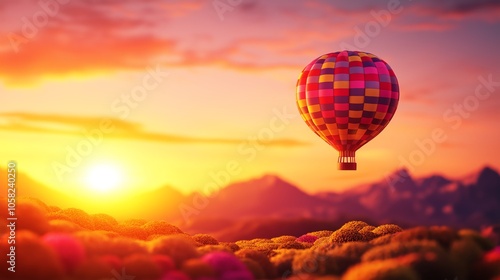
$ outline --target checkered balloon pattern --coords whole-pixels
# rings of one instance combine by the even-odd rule
[[[361,147],[380,133],[394,116],[399,100],[399,87],[397,79],[391,67],[384,61],[372,54],[358,51],[342,51],[323,55],[314,60],[306,66],[298,78],[296,90],[296,101],[302,117],[309,127],[321,138],[340,152],[339,159],[339,169],[356,170],[355,152]]]

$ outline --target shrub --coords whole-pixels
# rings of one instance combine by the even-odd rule
[[[378,235],[370,231],[366,230],[362,230],[358,232],[360,233],[362,237],[362,240],[367,242],[372,240],[378,237]]]
[[[163,273],[174,270],[175,269],[175,265],[173,260],[168,256],[159,254],[152,254],[151,256],[152,260],[156,263],[162,272]]]
[[[134,254],[126,257],[123,261],[123,266],[126,270],[126,275],[131,275],[139,279],[158,279],[162,274],[162,270],[158,264],[150,255],[144,254]]]
[[[332,270],[334,274],[339,275],[343,274],[349,267],[357,263],[359,263],[364,252],[366,252],[372,246],[365,242],[347,242],[330,250],[325,253],[332,257],[333,261],[330,265],[332,266]]]
[[[184,233],[178,228],[170,224],[165,221],[151,221],[141,226],[146,232],[148,236],[151,235],[170,235]]]
[[[192,236],[192,238],[193,240],[201,244],[202,245],[219,245],[219,242],[213,237],[207,234],[196,234]]]
[[[317,275],[297,274],[299,275],[294,275],[291,277],[287,279],[292,280],[339,280],[338,276],[326,275],[321,276]]]
[[[121,223],[122,225],[131,226],[139,226],[139,227],[147,223],[148,221],[149,220],[141,219],[129,219],[127,220],[126,220]]]
[[[73,236],[80,241],[82,245],[83,245],[88,256],[101,255],[107,255],[115,253],[111,252],[109,244],[110,242],[110,238],[102,233],[95,232],[91,231],[80,231],[74,233]]]
[[[48,213],[57,212],[58,212],[62,209],[60,207],[56,206],[48,206]]]
[[[166,273],[161,279],[162,280],[190,280],[190,279],[186,274],[181,271],[177,271],[173,270]]]
[[[117,256],[113,255],[109,254],[111,255],[103,255],[95,257],[96,260],[105,264],[111,268],[112,269],[119,270],[123,267],[123,263],[122,259]]]
[[[314,250],[316,250],[318,248],[323,247],[324,244],[332,244],[329,241],[329,237],[321,237],[316,240],[311,248]],[[332,243],[336,246],[338,245],[336,243]]]
[[[244,258],[250,259],[256,262],[262,269],[266,276],[268,280],[272,278],[276,275],[275,274],[274,268],[267,256],[263,253],[262,252],[250,249],[241,249],[234,254],[241,259],[246,259]]]
[[[458,233],[454,230],[450,228],[446,227],[432,227],[428,228],[424,227],[417,227],[415,228],[409,229],[398,233],[393,236],[393,241],[398,241],[405,242],[415,240],[433,240],[439,243],[443,248],[448,249],[453,241],[459,238]]]
[[[64,268],[67,273],[71,273],[83,262],[86,257],[85,249],[81,242],[71,235],[58,233],[51,233],[44,235],[42,239],[44,243],[51,247],[58,256],[60,261]]]
[[[70,221],[79,225],[87,229],[94,229],[94,224],[89,214],[88,214],[84,211],[80,209],[72,208],[68,208],[62,210],[57,213],[61,215],[60,217],[62,218],[67,217]]]
[[[129,238],[122,237],[113,238],[109,239],[108,247],[110,252],[111,252],[115,255],[123,258],[124,257],[136,254],[146,254],[147,250],[146,246],[140,241]]]
[[[330,236],[330,242],[337,243],[341,243],[357,241],[364,241],[364,237],[358,231],[351,229],[340,229],[336,231]]]
[[[3,255],[4,263],[0,272],[0,278],[5,279],[19,279],[23,280],[28,279],[48,279],[55,280],[62,279],[64,273],[64,269],[57,254],[49,245],[44,243],[37,235],[30,231],[24,230],[17,230],[16,235],[16,258],[15,273],[7,270],[5,261],[6,255]],[[6,242],[0,242],[0,251],[6,254],[10,252],[10,245]],[[7,235],[3,235],[2,240],[6,240]]]
[[[471,275],[474,275],[473,280],[485,279],[500,280],[500,246],[490,251],[485,254],[480,262],[475,265]]]
[[[373,233],[379,236],[390,234],[392,234],[403,231],[403,229],[397,225],[393,224],[386,224],[377,227],[372,230]]]
[[[124,236],[122,236],[118,233],[113,231],[99,230],[94,230],[93,232],[100,234],[101,234],[108,237],[112,239],[113,238],[122,237]]]
[[[420,279],[431,280],[456,279],[456,271],[454,270],[452,262],[447,254],[439,254],[435,252],[427,252],[425,253],[414,253],[408,254],[402,257],[398,258],[399,262],[412,268],[420,278]],[[463,277],[458,279],[464,279]]]
[[[67,220],[63,220],[55,219],[56,220],[51,220],[48,222],[49,226],[49,232],[70,233],[71,233],[83,230],[83,227],[80,226],[72,222]]]
[[[381,260],[372,262],[361,263],[350,268],[348,270],[341,278],[343,280],[419,280],[419,278],[415,272],[409,267],[401,264],[395,260]]]
[[[215,276],[215,272],[213,268],[207,263],[203,261],[200,259],[190,259],[183,263],[181,269],[187,276],[189,276],[191,280],[192,279],[202,278],[209,277],[213,277]]]
[[[297,254],[298,250],[292,249],[279,249],[281,250],[276,250],[276,254],[270,258],[270,261],[274,267],[274,268],[276,272],[277,276],[281,277],[287,274],[287,273],[291,274],[292,270],[292,263],[295,255]]]
[[[342,230],[350,230],[358,232],[363,228],[370,225],[363,221],[350,221],[346,223],[339,229]]]
[[[200,255],[204,255],[213,252],[219,252],[217,251],[224,252],[233,253],[233,251],[229,248],[222,245],[206,245],[198,247],[196,249],[199,254]]]
[[[324,253],[336,248],[342,245],[342,243],[336,243],[328,242],[328,240],[325,241],[320,243],[315,243],[310,249],[319,252],[324,252]]]
[[[115,229],[118,233],[124,237],[129,237],[129,238],[145,240],[149,235],[149,234],[145,229],[140,226],[134,225],[124,224],[120,224],[115,227]]]
[[[181,235],[171,235],[169,236],[165,236],[152,241],[150,241],[150,251],[155,254],[163,254],[171,257],[174,262],[176,267],[180,268],[183,262],[191,258],[195,258],[199,255],[194,244],[194,241],[185,237]]]
[[[29,200],[19,200],[16,206],[16,214],[20,217],[16,224],[16,230],[28,230],[38,235],[42,235],[49,231],[49,225],[47,217],[47,211],[45,208],[35,201]]]
[[[214,252],[206,255],[202,257],[202,260],[210,265],[214,269],[217,279],[232,279],[247,280],[253,279],[253,275],[251,273],[247,268],[237,257],[232,254],[224,252]]]
[[[371,232],[375,229],[377,228],[374,226],[368,225],[370,226],[366,226],[362,228],[359,232]]]
[[[302,250],[297,253],[294,258],[292,264],[292,270],[294,274],[299,274],[303,273],[312,274],[322,275],[329,274],[334,274],[338,273],[338,269],[334,257],[328,254],[318,252],[309,250]]]
[[[220,245],[224,246],[224,247],[229,249],[233,252],[235,252],[241,249],[236,243],[230,242],[220,242]]]
[[[450,255],[457,273],[460,278],[466,278],[471,272],[474,266],[481,261],[484,252],[479,246],[476,242],[471,239],[467,238],[468,239],[457,240],[452,243],[450,250]]]
[[[73,274],[73,279],[83,279],[87,280],[94,279],[114,279],[113,270],[120,274],[122,268],[116,268],[114,263],[110,263],[109,258],[102,257],[98,257],[94,256],[85,260],[85,261],[76,268]],[[44,279],[44,278],[39,278],[37,279]],[[46,280],[51,278],[45,278]]]
[[[439,254],[446,254],[443,250],[435,241],[427,240],[413,240],[415,241],[403,242],[394,242],[372,248],[363,254],[362,259],[363,262],[367,262],[377,260],[383,260],[392,258],[396,258],[407,254],[414,253],[425,253],[429,252]]]
[[[326,237],[328,237],[334,233],[334,231],[328,230],[320,230],[322,231],[317,231],[309,233],[307,234],[314,236],[315,236],[319,238]]]
[[[115,230],[116,226],[118,226],[118,222],[112,217],[110,215],[104,214],[94,214],[90,216],[93,224],[93,228],[97,230],[102,230],[111,231]]]
[[[383,235],[373,239],[369,241],[369,243],[375,246],[379,246],[387,244],[391,242],[393,238],[394,234],[386,234],[388,235]]]
[[[361,258],[363,254],[373,247],[371,244],[364,242],[346,242],[348,243],[343,243],[342,245],[332,249],[332,250],[328,251],[328,253],[333,253],[347,256],[353,259],[357,260],[357,262],[361,261]]]
[[[478,232],[474,230],[468,229],[463,229],[458,231],[458,234],[460,238],[469,238],[473,240],[479,245],[482,250],[487,251],[488,251],[494,248],[494,242],[489,239],[484,237]]]
[[[278,246],[278,249],[304,249],[305,247],[305,245],[299,242],[293,241],[291,242],[286,242]]]
[[[273,242],[278,243],[282,243],[295,241],[297,238],[297,237],[289,235],[283,235],[285,236],[276,237],[271,239]]]
[[[254,279],[270,279],[270,278],[266,276],[266,274],[263,269],[255,260],[247,258],[242,258],[241,261],[253,275]]]

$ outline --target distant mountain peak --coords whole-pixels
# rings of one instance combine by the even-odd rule
[[[484,174],[487,175],[499,175],[498,172],[489,166],[486,166],[482,168],[480,172],[480,176]]]
[[[401,168],[397,170],[392,174],[397,175],[398,175],[404,178],[412,178],[410,173],[409,171],[406,167],[402,167],[404,168]]]
[[[403,189],[413,187],[415,187],[415,183],[412,176],[411,175],[407,168],[402,168],[397,170],[387,177],[386,176],[386,181],[389,186],[396,189]]]
[[[288,183],[286,182],[277,175],[275,174],[266,174],[261,177],[254,180],[263,185],[271,186],[274,185],[282,183]]]
[[[493,180],[500,179],[500,176],[496,170],[489,166],[484,166],[484,167],[459,179],[460,182],[465,185],[473,185],[480,182],[484,182],[489,180]]]
[[[239,193],[243,189],[247,195],[257,192],[257,193],[266,192],[276,192],[274,191],[282,192],[282,191],[286,192],[291,190],[295,190],[299,191],[299,188],[288,182],[283,179],[277,175],[273,174],[266,174],[259,177],[255,178],[245,181],[235,182],[229,185],[225,188],[223,192],[235,192]]]
[[[498,181],[500,178],[500,176],[495,170],[488,166],[486,166],[479,172],[476,183],[481,185],[482,184]]]
[[[420,186],[431,187],[431,186],[435,187],[439,187],[444,186],[452,182],[452,181],[445,177],[437,174],[433,174],[435,175],[431,175],[428,177],[422,178],[419,183]]]

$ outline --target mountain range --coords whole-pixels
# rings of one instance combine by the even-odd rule
[[[305,193],[295,186],[275,176],[267,175],[250,181],[233,184],[220,191],[218,195],[210,200],[209,204],[184,227],[197,231],[210,230],[208,223],[214,224],[218,218],[225,220],[223,230],[213,233],[221,239],[239,239],[270,236],[269,232],[285,234],[300,234],[306,226],[310,230],[325,228],[325,224],[333,229],[344,221],[355,219],[369,221],[373,224],[392,223],[406,226],[431,225],[445,225],[455,227],[467,227],[479,229],[486,226],[500,224],[500,175],[490,167],[485,167],[479,171],[460,179],[452,179],[437,175],[420,178],[413,178],[406,169],[399,170],[379,181],[352,188],[344,192],[324,192],[312,195]],[[322,226],[313,226],[319,221],[323,222]],[[233,220],[232,224],[226,220]],[[285,228],[288,230],[278,231]]]
[[[299,188],[275,175],[266,175],[252,180],[230,184],[212,196],[207,198],[195,193],[186,197],[173,188],[167,186],[134,197],[134,203],[127,205],[136,216],[127,218],[165,219],[177,225],[186,231],[211,233],[221,240],[233,240],[289,234],[295,235],[335,226],[347,220],[358,219],[369,221],[373,224],[394,223],[406,226],[427,225],[446,225],[454,227],[464,227],[479,228],[500,223],[500,174],[488,166],[461,179],[452,179],[437,175],[414,179],[407,170],[402,169],[379,181],[352,188],[343,192],[325,192],[314,194],[308,194]],[[49,204],[64,207],[78,207],[85,210],[85,204],[65,197],[55,190],[42,185],[22,174],[18,181],[21,186],[20,195],[35,197]],[[109,204],[104,209],[113,209],[117,205]],[[4,177],[5,171],[0,170],[0,176]]]

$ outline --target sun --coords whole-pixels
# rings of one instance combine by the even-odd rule
[[[88,188],[101,192],[108,192],[117,188],[123,181],[123,172],[118,166],[109,164],[98,164],[100,165],[95,165],[89,168],[85,176],[85,182]]]

